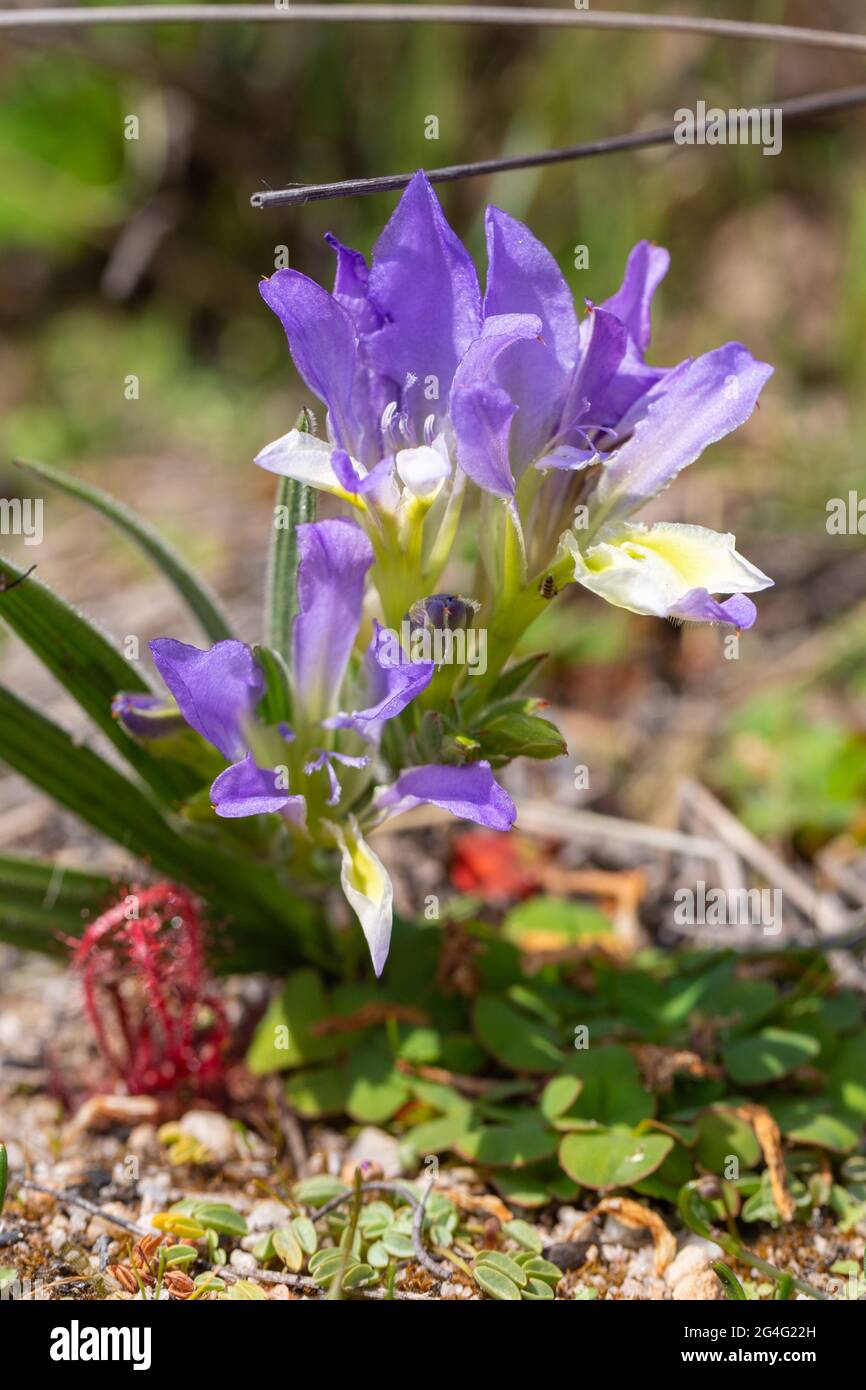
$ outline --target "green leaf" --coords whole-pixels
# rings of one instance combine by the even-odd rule
[[[536,1256],[522,1262],[522,1268],[529,1279],[541,1280],[553,1288],[559,1283],[563,1276],[563,1271],[556,1265],[540,1256]]]
[[[247,1235],[248,1230],[246,1221],[242,1214],[228,1204],[204,1201],[206,1202],[196,1203],[192,1214],[195,1220],[204,1227],[218,1233],[240,1239]]]
[[[381,1238],[394,1222],[395,1212],[387,1202],[380,1200],[375,1200],[362,1207],[359,1217],[359,1226],[365,1238],[375,1240]]]
[[[235,636],[216,599],[202,580],[197,577],[178,553],[147,523],[135,515],[129,508],[100,489],[42,463],[18,461],[18,466],[36,475],[102,514],[142,550],[168,580],[196,618],[207,637],[214,642]]]
[[[290,1224],[295,1237],[305,1254],[312,1255],[317,1249],[318,1240],[315,1225],[309,1218],[300,1216],[294,1218]]]
[[[375,1277],[375,1272],[368,1263],[356,1263],[349,1267],[343,1277],[341,1283],[343,1288],[353,1288],[365,1283]]]
[[[742,1031],[753,1026],[772,1011],[779,997],[779,991],[771,981],[732,978],[709,990],[700,1000],[698,1008],[704,1017],[723,1020],[727,1026]]]
[[[328,1248],[317,1252],[309,1261],[309,1273],[321,1287],[326,1287],[339,1270],[343,1260],[343,1251],[335,1248]]]
[[[509,1204],[529,1211],[547,1206],[553,1198],[561,1203],[573,1201],[578,1192],[578,1187],[566,1176],[555,1162],[545,1161],[518,1170],[492,1169],[490,1176],[493,1184]]]
[[[862,1031],[844,1040],[829,1070],[828,1077],[828,1094],[833,1101],[844,1109],[860,1117],[861,1121],[866,1119],[866,1031]]]
[[[391,1262],[391,1257],[381,1240],[377,1240],[372,1242],[367,1248],[366,1255],[367,1261],[370,1266],[377,1270],[382,1270],[387,1268]]]
[[[350,1085],[349,1078],[345,1066],[314,1068],[297,1072],[286,1079],[285,1092],[289,1105],[305,1119],[314,1119],[341,1114],[345,1111]]]
[[[556,1151],[558,1135],[542,1126],[537,1119],[524,1119],[514,1123],[479,1128],[462,1135],[454,1144],[455,1151],[469,1163],[495,1167],[520,1168],[550,1156]]]
[[[476,1275],[480,1269],[493,1269],[504,1275],[519,1287],[523,1287],[527,1282],[527,1276],[523,1268],[507,1255],[497,1251],[484,1251],[476,1257],[473,1271]]]
[[[225,957],[239,969],[262,968],[262,943],[268,943],[264,958],[272,968],[293,963],[299,953],[300,939],[307,954],[321,953],[316,921],[306,903],[293,894],[275,877],[255,864],[232,857],[223,849],[187,840],[174,829],[150,795],[65,731],[0,686],[0,758],[99,832],[149,863],[165,875],[214,900],[221,919],[232,917],[237,932]],[[42,949],[45,941],[34,939],[34,947]]]
[[[80,935],[87,918],[98,915],[112,889],[110,878],[37,861],[0,855],[0,938],[7,943],[67,958],[68,950],[61,937]]]
[[[497,759],[510,759],[520,756],[543,760],[559,757],[568,750],[561,733],[553,723],[536,715],[515,711],[495,718],[474,733],[485,755]]]
[[[0,686],[0,759],[107,837],[139,855],[152,860],[161,870],[183,882],[201,875],[189,872],[194,856],[163,817],[159,808],[145,793],[88,748],[4,688]]]
[[[443,1115],[415,1126],[410,1130],[404,1141],[406,1148],[416,1159],[448,1150],[471,1128],[473,1108],[465,1101]]]
[[[800,1099],[781,1101],[769,1107],[783,1134],[797,1143],[811,1145],[837,1153],[846,1153],[856,1148],[861,1136],[861,1126],[849,1116],[834,1113],[828,1109],[826,1099]]]
[[[698,1134],[696,1155],[701,1168],[720,1177],[725,1174],[726,1164],[731,1157],[735,1157],[743,1170],[752,1169],[761,1159],[761,1150],[753,1126],[735,1113],[733,1109],[720,1104],[702,1111],[695,1121]]]
[[[413,1258],[414,1248],[410,1237],[393,1226],[383,1234],[381,1242],[389,1255],[397,1259]]]
[[[728,1300],[746,1301],[746,1294],[740,1282],[729,1266],[722,1261],[715,1261],[711,1266],[725,1289],[726,1296]]]
[[[494,683],[489,693],[489,704],[494,705],[502,699],[506,699],[518,691],[532,676],[547,658],[547,652],[528,656],[512,665],[499,676]]]
[[[267,1295],[260,1287],[251,1280],[238,1280],[235,1284],[231,1285],[225,1293],[219,1295],[220,1300],[235,1301],[267,1301]]]
[[[483,1266],[473,1272],[476,1282],[483,1292],[492,1298],[501,1301],[520,1301],[521,1295],[519,1287],[508,1277],[492,1267]]]
[[[509,910],[503,921],[501,930],[505,938],[521,946],[523,939],[535,933],[543,933],[549,937],[553,934],[561,936],[564,945],[596,936],[610,935],[613,926],[609,918],[592,906],[574,901],[543,895],[539,895],[517,905]]]
[[[304,1252],[294,1230],[290,1227],[283,1227],[273,1232],[272,1241],[274,1251],[289,1271],[293,1273],[298,1273],[304,1265]]]
[[[288,663],[291,659],[291,634],[292,620],[296,607],[296,582],[299,554],[298,556],[297,525],[315,520],[316,498],[313,489],[292,479],[279,477],[276,504],[272,517],[272,533],[267,570],[264,621],[265,642]],[[303,432],[310,432],[311,422],[306,411],[302,410],[294,427]]]
[[[337,1052],[337,1042],[333,1035],[315,1036],[312,1030],[315,1024],[327,1016],[328,1007],[320,973],[312,969],[302,969],[295,972],[287,979],[284,989],[272,1002],[258,1026],[247,1056],[247,1065],[255,1076],[300,1066],[307,1063],[332,1057]]]
[[[554,1299],[554,1291],[550,1285],[541,1280],[534,1278],[529,1280],[527,1286],[521,1290],[521,1297],[526,1300],[533,1301],[548,1301]]]
[[[524,1220],[515,1219],[503,1225],[503,1233],[518,1244],[526,1251],[540,1255],[543,1248],[542,1238],[537,1229]]]
[[[559,1147],[559,1158],[562,1168],[575,1182],[595,1190],[604,1191],[619,1187],[628,1187],[648,1176],[658,1168],[667,1156],[673,1144],[672,1138],[659,1134],[636,1134],[615,1130],[598,1133],[576,1133],[565,1135]]]
[[[545,1119],[552,1122],[568,1110],[575,1102],[584,1084],[580,1078],[567,1075],[561,1075],[551,1079],[545,1087],[539,1100],[540,1109]]]
[[[384,1047],[370,1044],[353,1052],[348,1060],[349,1090],[346,1105],[347,1114],[358,1123],[378,1125],[390,1118],[406,1103],[411,1094],[406,1077],[396,1070],[391,1056]]]
[[[152,688],[101,632],[38,580],[31,578],[3,591],[3,582],[10,584],[23,573],[7,561],[0,559],[0,616],[24,642],[163,801],[178,800],[199,788],[202,779],[176,762],[158,758],[130,737],[112,714],[112,699],[118,692],[149,693]]]
[[[324,1205],[335,1198],[346,1194],[351,1190],[347,1184],[327,1174],[322,1174],[297,1182],[292,1189],[292,1196],[297,1202],[315,1209]]]
[[[164,1260],[166,1266],[181,1265],[190,1263],[198,1258],[200,1252],[193,1246],[182,1244],[178,1244],[170,1247],[163,1247],[165,1251]]]
[[[613,1045],[574,1050],[564,1066],[568,1073],[582,1079],[583,1087],[575,1103],[557,1119],[557,1125],[563,1127],[568,1120],[596,1122],[605,1125],[634,1125],[653,1115],[654,1100],[642,1084],[634,1057],[626,1047]]]
[[[266,685],[266,692],[259,710],[263,722],[269,725],[278,725],[291,720],[292,712],[291,684],[289,670],[282,656],[274,650],[266,646],[255,644],[253,648],[253,654],[264,674]]]
[[[820,1051],[820,1044],[809,1035],[768,1027],[755,1034],[735,1040],[723,1048],[723,1058],[730,1077],[738,1084],[755,1085],[779,1079],[808,1062]]]
[[[506,1068],[522,1072],[547,1072],[560,1068],[562,1061],[562,1054],[554,1031],[492,996],[478,996],[473,1011],[473,1025],[479,1040],[491,1055]]]

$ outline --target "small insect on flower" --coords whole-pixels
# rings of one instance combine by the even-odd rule
[[[542,598],[549,600],[553,598],[558,594],[559,589],[553,576],[549,574],[543,578],[538,587],[538,590]]]

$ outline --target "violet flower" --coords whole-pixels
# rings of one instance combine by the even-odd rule
[[[472,261],[448,225],[427,178],[417,173],[376,245],[371,264],[329,236],[339,258],[333,296],[293,269],[280,271],[262,284],[261,295],[282,320],[299,373],[327,407],[327,440],[292,432],[258,454],[258,465],[331,491],[355,508],[376,549],[375,581],[381,595],[398,592],[389,623],[416,597],[394,556],[420,556],[424,579],[439,575],[451,544],[465,477],[485,495],[481,549],[501,608],[508,608],[517,593],[553,569],[557,587],[574,580],[615,604],[639,613],[750,626],[755,608],[746,595],[773,582],[736,552],[734,538],[694,526],[642,525],[633,516],[701,453],[748,418],[771,370],[735,342],[668,370],[646,364],[652,295],[669,267],[668,252],[642,241],[631,251],[621,288],[579,322],[571,294],[554,258],[524,225],[494,207],[486,211],[488,274],[483,300]],[[720,604],[712,594],[735,595]]]
[[[374,558],[371,543],[355,523],[337,519],[299,526],[298,613],[294,620],[292,674],[293,725],[264,726],[258,713],[265,691],[265,677],[250,648],[238,640],[224,640],[205,650],[168,638],[149,643],[154,661],[185,722],[218,750],[229,765],[211,783],[211,802],[218,817],[233,818],[277,813],[307,842],[341,850],[343,888],[362,925],[377,976],[382,973],[391,933],[392,895],[389,876],[363,834],[389,817],[426,801],[491,829],[508,830],[516,817],[515,806],[484,761],[462,766],[426,765],[387,771],[379,754],[382,731],[430,684],[433,663],[389,660],[376,632],[354,675],[352,656],[361,624],[365,581]],[[353,694],[360,696],[360,707],[353,708]]]

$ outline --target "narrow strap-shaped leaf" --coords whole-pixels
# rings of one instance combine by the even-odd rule
[[[112,890],[112,881],[107,877],[31,859],[0,855],[0,941],[51,954],[64,955],[66,950],[62,937],[79,935],[87,921],[102,909]]]
[[[13,856],[0,856],[0,942],[62,959],[69,955],[64,938],[79,936],[85,925],[115,899],[122,886],[106,876]],[[249,925],[242,915],[245,905],[250,912],[247,888],[242,886],[246,901],[238,904],[235,939],[230,939],[225,932],[216,931],[211,939],[210,965],[219,973],[286,973],[305,960],[284,925],[274,918],[273,934],[244,930]],[[218,919],[224,906],[221,893],[211,908],[211,916]],[[297,905],[287,901],[286,906],[296,911]]]
[[[148,692],[151,688],[137,670],[125,660],[118,649],[91,622],[33,577],[21,583],[21,571],[0,557],[0,616],[37,656],[163,801],[173,801],[191,795],[201,783],[191,770],[172,760],[157,758],[134,741],[112,716],[112,699],[119,691]]]
[[[75,741],[70,734],[21,700],[5,687],[0,686],[0,759],[108,838],[184,882],[195,867],[195,858],[181,837],[172,829],[146,791],[127,779],[88,747]]]
[[[74,741],[69,734],[0,685],[0,761],[5,762],[79,818],[162,873],[203,895],[211,905],[211,916],[220,921],[229,921],[241,947],[247,932],[256,942],[267,943],[276,969],[296,963],[302,951],[309,958],[331,964],[331,955],[320,930],[320,917],[312,903],[287,890],[272,870],[235,858],[219,841],[209,845],[188,839],[173,828],[146,790],[131,782],[90,749]]]
[[[182,558],[149,523],[142,520],[129,508],[102,490],[41,462],[17,461],[19,467],[27,470],[102,514],[140,547],[172,585],[197,619],[204,633],[213,642],[235,636],[228,621],[215,597],[201,579],[197,577]]]
[[[272,534],[267,568],[264,621],[264,642],[290,664],[291,656],[291,625],[296,606],[296,580],[298,561],[297,525],[315,520],[316,501],[313,489],[292,479],[281,477],[278,483],[276,504],[272,519]],[[310,433],[312,421],[305,409],[299,415],[295,428]]]

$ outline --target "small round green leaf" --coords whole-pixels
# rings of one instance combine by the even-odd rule
[[[552,1029],[498,999],[488,996],[480,996],[476,1001],[473,1012],[473,1024],[478,1038],[487,1051],[505,1067],[519,1072],[542,1073],[557,1069],[562,1064],[562,1050]]]
[[[673,1140],[666,1135],[649,1133],[638,1135],[622,1131],[604,1131],[600,1133],[574,1133],[566,1135],[561,1142],[559,1152],[560,1165],[572,1179],[582,1185],[600,1191],[621,1187],[628,1187],[648,1176],[660,1166],[672,1148]]]
[[[552,1121],[567,1111],[577,1098],[583,1085],[582,1080],[577,1077],[566,1075],[561,1075],[551,1079],[545,1087],[542,1093],[539,1104],[542,1113],[547,1120]]]
[[[821,1046],[816,1039],[805,1033],[797,1033],[770,1027],[730,1043],[723,1050],[723,1060],[730,1076],[737,1084],[756,1085],[780,1079],[817,1056]]]

